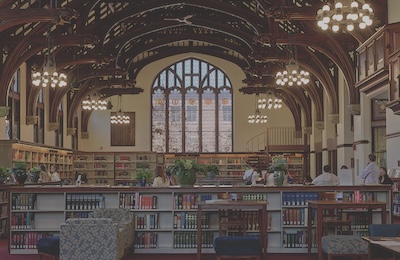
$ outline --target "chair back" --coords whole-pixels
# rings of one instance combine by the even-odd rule
[[[369,227],[369,235],[373,237],[396,237],[400,236],[400,224],[370,224]]]

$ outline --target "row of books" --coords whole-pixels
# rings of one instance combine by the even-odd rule
[[[242,196],[242,200],[245,201],[267,201],[267,194],[265,193],[252,193],[248,194],[243,194]]]
[[[146,248],[144,249],[153,248],[157,248],[158,246],[158,234],[151,232],[136,232],[135,237],[135,243],[134,247],[137,248]]]
[[[7,232],[8,223],[7,225],[7,219],[0,219],[0,236],[1,238],[3,234],[4,236]]]
[[[129,209],[135,209],[136,201],[136,194],[133,194],[121,193],[119,199],[119,206],[120,208]]]
[[[304,206],[306,205],[306,201],[311,200],[318,200],[318,196],[319,197],[317,192],[283,192],[282,195],[282,205],[285,206]]]
[[[197,209],[198,206],[197,206],[199,202],[213,199],[211,194],[195,194],[191,193],[193,194],[175,194],[174,197],[174,209]]]
[[[302,230],[299,230],[291,232],[284,232],[283,235],[283,247],[286,248],[304,248],[308,247],[308,233],[306,229]],[[316,238],[315,229],[313,229],[312,234],[312,247],[316,247]]]
[[[11,198],[11,202],[12,206],[11,205],[12,210],[30,210],[37,209],[36,206],[36,194],[28,193],[23,193],[19,194],[17,193],[13,193]]]
[[[34,221],[35,214],[30,212],[27,212],[23,213],[13,213],[11,216],[10,223],[11,229],[33,229],[35,228]]]
[[[0,193],[0,202],[8,202],[8,192],[5,190],[1,190]]]
[[[159,216],[158,213],[155,213],[151,214],[145,214],[142,216],[135,215],[134,218],[134,224],[136,229],[155,229],[159,228],[158,220]]]
[[[66,215],[66,219],[71,218],[88,218],[90,213],[91,212],[67,212]]]
[[[357,190],[358,191],[354,191],[354,193],[348,194],[344,196],[344,199],[350,201],[358,202],[365,201],[373,201],[375,200],[374,193],[372,192],[364,192]]]
[[[308,209],[306,208],[282,208],[282,224],[285,225],[306,225],[308,220]],[[312,212],[312,224],[314,223],[315,213],[314,209]]]
[[[42,238],[52,236],[52,234],[45,232],[30,232],[26,233],[15,233],[11,234],[11,236],[10,243],[11,241],[10,248],[13,249],[36,249],[37,247],[37,241],[41,239]]]
[[[67,194],[66,201],[66,206],[67,210],[91,210],[99,208],[104,208],[105,204],[105,197],[101,194]]]
[[[351,228],[354,229],[368,229],[369,223],[369,217],[367,212],[343,212],[342,215],[343,218],[349,220],[351,220]]]
[[[174,248],[197,248],[197,232],[189,232],[183,231],[185,232],[175,232],[173,238],[173,244]],[[212,248],[214,239],[213,238],[213,233],[211,232],[203,232],[202,235],[202,245],[201,243],[202,248]]]
[[[8,215],[8,205],[6,204],[2,204],[4,205],[0,205],[0,217],[7,217]]]
[[[174,216],[173,225],[174,229],[197,229],[197,214],[195,213],[191,213],[181,212],[179,213],[175,213]],[[208,213],[204,213],[202,216],[201,223],[202,228],[209,228],[209,222],[210,222]]]

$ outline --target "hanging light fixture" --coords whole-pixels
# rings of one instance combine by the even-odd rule
[[[113,113],[110,118],[111,120],[111,124],[129,124],[130,122],[130,117],[129,115],[125,115],[123,111],[122,110],[122,95],[118,95],[118,102],[117,109],[118,109],[114,116]]]
[[[272,92],[268,92],[266,96],[266,98],[262,98],[258,99],[258,109],[278,109],[282,108],[282,99],[275,97]]]
[[[317,11],[317,22],[318,26],[324,30],[327,30],[330,26],[333,32],[338,32],[341,26],[345,26],[348,31],[353,31],[357,24],[360,29],[364,29],[368,26],[371,26],[373,22],[372,20],[374,15],[373,10],[368,3],[361,4],[357,1],[353,0],[336,0],[332,9],[330,4],[325,4],[322,8]]]
[[[103,100],[100,100],[100,96],[95,92],[82,102],[82,109],[85,110],[106,110],[107,108],[107,101]]]
[[[35,86],[47,87],[49,86],[53,88],[59,87],[63,87],[67,85],[67,76],[63,73],[58,73],[57,71],[54,51],[51,50],[54,48],[53,43],[53,39],[51,35],[51,28],[49,27],[46,38],[46,51],[44,54],[44,59],[42,71],[37,71],[32,74],[32,84]]]
[[[261,115],[261,113],[259,107],[257,105],[257,100],[259,99],[259,95],[257,92],[255,101],[256,105],[255,113],[253,115],[249,115],[248,118],[248,123],[257,123],[255,124],[262,123],[267,123],[267,115]]]
[[[276,84],[282,86],[291,86],[295,85],[299,86],[307,84],[310,80],[310,75],[308,71],[302,70],[301,70],[295,59],[293,54],[294,50],[292,45],[292,50],[289,51],[289,62],[286,66],[286,70],[285,70],[281,72],[277,72],[276,77]]]

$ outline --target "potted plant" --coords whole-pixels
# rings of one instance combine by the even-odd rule
[[[2,166],[0,166],[0,185],[2,185],[7,179],[10,175],[9,170],[9,168]]]
[[[284,181],[286,170],[286,161],[284,157],[282,156],[278,156],[280,157],[275,157],[274,156],[272,165],[269,168],[269,172],[273,172],[274,176],[274,180],[276,185],[278,186],[282,186]]]
[[[29,178],[31,182],[37,183],[40,177],[41,169],[38,167],[32,167],[30,170]]]
[[[26,163],[24,162],[20,162],[16,161],[18,162],[14,162],[14,166],[10,169],[11,174],[13,175],[16,181],[20,184],[24,184],[28,176],[26,172]]]
[[[152,176],[152,172],[147,168],[140,168],[136,170],[134,177],[134,179],[139,181],[140,186],[145,186],[148,179],[149,180]]]
[[[194,161],[182,158],[175,161],[174,164],[170,165],[167,170],[171,175],[175,175],[177,178],[180,185],[185,186],[193,186],[197,179],[197,174],[202,174],[204,173],[204,169],[201,165]]]
[[[206,164],[208,165],[204,165],[204,171],[207,175],[207,178],[210,179],[214,179],[215,176],[219,175],[220,172],[219,169],[218,165],[212,164]]]

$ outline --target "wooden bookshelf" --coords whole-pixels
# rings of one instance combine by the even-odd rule
[[[163,163],[163,157],[156,153],[150,152],[74,152],[74,175],[83,175],[87,181],[86,184],[93,185],[110,185],[133,186],[138,186],[137,180],[133,180],[136,170],[142,168],[147,168],[153,173],[153,177],[155,177],[155,170],[157,165]]]
[[[0,165],[8,167],[12,167],[14,162],[18,161],[27,163],[26,164],[27,169],[38,167],[43,163],[48,171],[52,165],[56,165],[61,178],[64,179],[69,179],[72,177],[73,167],[73,151],[71,150],[64,149],[32,143],[10,140],[0,140],[0,154],[2,154],[0,161]]]

